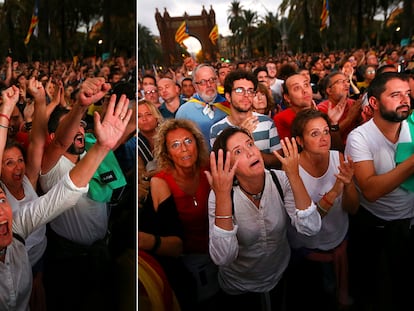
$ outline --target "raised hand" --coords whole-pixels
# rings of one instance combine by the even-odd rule
[[[340,164],[339,168],[338,166],[339,173],[335,175],[344,185],[347,185],[351,183],[354,175],[354,164],[351,157],[347,155],[347,160],[341,159]]]
[[[276,151],[273,152],[276,157],[278,158],[282,165],[282,169],[285,171],[287,176],[294,175],[299,175],[299,161],[300,155],[298,151],[297,144],[295,138],[291,138],[285,137],[281,142],[283,152],[284,156],[281,155]]]
[[[250,115],[252,116],[246,118],[240,125],[240,127],[245,129],[251,134],[252,134],[254,130],[255,130],[259,123],[258,117],[254,115]]]
[[[102,121],[99,113],[95,111],[94,114],[95,134],[97,139],[97,143],[106,148],[111,149],[115,146],[123,134],[130,119],[132,115],[132,111],[129,107],[129,99],[124,95],[120,96],[118,103],[116,103],[116,95],[111,95],[106,112]]]
[[[332,103],[329,99],[328,102],[328,107],[327,114],[332,124],[338,124],[345,110],[346,104],[346,100],[342,100],[334,107],[332,107]]]
[[[211,172],[205,171],[206,176],[211,188],[215,192],[216,196],[220,193],[229,195],[233,185],[233,181],[238,162],[237,160],[231,168],[230,152],[228,150],[226,155],[226,159],[224,162],[224,154],[222,149],[220,149],[217,156],[217,160],[214,152],[210,152],[210,168]]]
[[[94,103],[99,101],[111,88],[110,84],[105,82],[105,78],[99,77],[97,78],[89,78],[85,80],[82,84],[79,92],[78,101],[82,106],[88,106]]]
[[[32,95],[35,100],[38,99],[45,99],[46,93],[42,83],[34,78],[35,77],[33,77],[28,80],[28,92]]]
[[[15,106],[19,99],[19,89],[17,86],[13,85],[12,86],[3,91],[2,92],[2,105],[0,105],[0,113],[6,114],[6,115],[10,116]]]

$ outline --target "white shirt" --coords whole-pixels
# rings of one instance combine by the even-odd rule
[[[316,235],[308,236],[298,233],[296,229],[291,227],[289,228],[288,233],[289,241],[292,248],[297,248],[304,247],[312,249],[330,250],[338,246],[344,239],[347,233],[349,224],[348,214],[342,207],[342,195],[337,197],[333,203],[333,206],[329,209],[329,213],[322,219],[322,224],[321,229]],[[325,193],[331,190],[336,181],[335,174],[339,173],[338,168],[340,164],[339,156],[339,152],[330,150],[329,167],[321,177],[312,177],[303,167],[299,166],[299,173],[310,196],[313,202],[319,202]]]
[[[49,192],[35,200],[33,200],[22,206],[13,216],[12,230],[25,239],[35,230],[44,225],[58,215],[75,204],[79,197],[88,190],[88,187],[79,188],[74,185],[69,177],[68,172]],[[7,248],[5,259],[4,263],[0,261],[0,310],[26,311],[30,308],[28,305],[32,288],[32,273],[27,251],[24,245],[13,237],[12,243]]]
[[[210,255],[212,259],[219,267],[219,284],[224,291],[230,294],[239,294],[245,292],[268,292],[276,286],[288,264],[290,256],[290,250],[286,232],[289,221],[303,234],[314,234],[320,230],[321,220],[314,203],[308,209],[301,211],[296,209],[292,191],[286,174],[282,171],[275,171],[281,185],[284,195],[284,204],[269,171],[265,170],[265,186],[259,208],[246,196],[238,186],[234,187],[233,201],[234,205],[234,227],[232,231],[223,230],[215,225],[215,194],[211,190],[209,198],[209,209]]]
[[[25,243],[26,249],[28,253],[30,262],[33,267],[43,255],[47,245],[46,230],[46,225],[43,225],[34,231],[26,238]],[[12,208],[14,214],[23,206],[29,201],[34,200],[38,198],[38,196],[26,175],[23,178],[24,199],[18,200],[11,194],[6,185],[2,183],[4,189],[8,200]]]
[[[375,168],[376,174],[380,175],[388,172],[396,167],[395,158],[395,154],[398,143],[411,141],[410,136],[410,132],[406,121],[401,122],[401,129],[398,141],[394,144],[386,138],[371,119],[362,125],[353,130],[348,136],[345,150],[345,154],[350,155],[355,163],[362,161],[372,161]],[[388,221],[393,220],[410,218],[414,216],[414,192],[410,192],[398,187],[374,202],[370,202],[362,195],[357,183],[356,184],[357,188],[360,193],[360,204],[374,215],[380,218]]]
[[[96,241],[104,238],[107,232],[108,220],[108,213],[106,203],[94,201],[87,196],[87,192],[79,198],[74,207],[53,220],[50,224],[51,228],[59,235],[76,243],[89,246]],[[66,174],[76,165],[63,155],[54,167],[50,171],[44,175],[40,175],[39,180],[43,191],[48,191]],[[81,158],[87,153],[85,152],[81,156]]]

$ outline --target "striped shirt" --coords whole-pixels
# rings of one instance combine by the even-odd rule
[[[253,132],[253,136],[255,144],[259,149],[261,151],[265,153],[270,153],[276,150],[281,149],[280,141],[277,130],[274,123],[272,119],[265,115],[254,112],[253,111],[253,115],[258,117],[259,122],[256,128]],[[216,138],[225,128],[230,127],[236,127],[229,121],[228,117],[226,117],[219,121],[212,126],[210,130],[210,145],[212,149],[214,143]]]

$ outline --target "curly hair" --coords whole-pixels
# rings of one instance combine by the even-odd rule
[[[170,156],[166,142],[166,137],[169,132],[173,130],[180,129],[184,129],[190,132],[194,136],[197,146],[198,152],[198,156],[196,164],[199,168],[207,165],[209,160],[209,156],[208,147],[203,135],[201,131],[197,125],[192,121],[185,119],[168,119],[159,126],[157,133],[154,138],[154,156],[156,160],[158,165],[158,169],[171,169],[175,167],[175,165]]]

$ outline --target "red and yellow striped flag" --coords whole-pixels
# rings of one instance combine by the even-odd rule
[[[321,22],[320,31],[321,31],[326,28],[328,28],[330,24],[329,7],[328,0],[324,0],[323,2],[323,6],[321,16],[320,15]]]
[[[29,43],[31,36],[34,32],[35,36],[37,36],[37,28],[39,20],[38,17],[38,1],[36,0],[35,3],[35,5],[28,32],[24,41],[25,46],[26,45]]]
[[[211,42],[212,42],[215,46],[218,38],[218,27],[216,23],[213,28],[211,30],[209,35],[207,36],[209,37]]]
[[[183,21],[181,25],[178,28],[175,35],[175,40],[178,44],[182,44],[182,42],[186,39],[190,37],[188,33],[188,29],[185,21]]]
[[[218,27],[218,26],[219,25],[215,24],[211,31],[209,35],[209,38],[214,45],[216,45],[216,42],[219,36]]]

